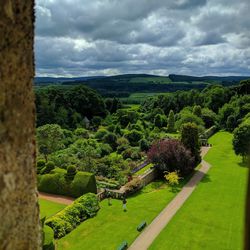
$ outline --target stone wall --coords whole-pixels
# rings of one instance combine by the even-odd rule
[[[31,250],[41,249],[41,241],[39,221],[39,209],[37,199],[35,161],[35,109],[32,83],[34,74],[33,38],[34,32],[34,2],[31,0],[1,0],[0,9],[0,249],[13,250]]]
[[[141,182],[142,180],[142,185],[145,186],[154,180],[158,177],[158,173],[156,169],[154,168],[152,169],[151,169],[143,175],[140,176]]]

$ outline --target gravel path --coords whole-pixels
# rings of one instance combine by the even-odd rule
[[[152,222],[151,224],[147,226],[143,232],[139,235],[129,248],[129,250],[144,250],[148,249],[155,239],[159,234],[165,227],[171,219],[192,193],[198,184],[207,172],[211,166],[206,161],[202,160],[201,167],[193,176],[177,195],[162,211]],[[201,153],[202,159],[208,151],[210,147],[202,147]]]
[[[64,204],[67,205],[71,204],[74,200],[73,198],[64,196],[57,195],[45,193],[39,192],[39,198],[40,198],[51,201],[58,203]]]

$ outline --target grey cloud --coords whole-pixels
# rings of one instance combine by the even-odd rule
[[[249,68],[250,54],[249,50],[250,40],[250,28],[249,5],[247,0],[236,1],[230,0],[156,0],[152,1],[144,0],[137,1],[131,0],[44,0],[38,0],[36,4],[36,41],[35,45],[36,63],[36,71],[38,75],[93,75],[121,73],[148,73],[161,72],[162,74],[179,73],[203,75],[204,74],[241,74],[250,75]]]

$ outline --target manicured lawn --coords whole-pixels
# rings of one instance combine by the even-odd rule
[[[61,204],[50,201],[48,201],[44,199],[39,198],[40,212],[40,218],[43,218],[45,215],[47,218],[53,215],[63,209],[66,205]]]
[[[247,168],[241,165],[241,158],[236,156],[232,149],[232,135],[226,132],[219,132],[210,139],[210,142],[213,146],[204,159],[213,166],[208,173],[188,200],[154,242],[149,249],[154,250],[163,250],[167,249],[176,250],[188,249],[197,250],[205,249],[210,250],[230,249],[232,250],[243,249],[243,241],[244,211],[247,177]]]
[[[130,245],[139,233],[138,233],[136,229],[139,224],[144,220],[149,224],[176,194],[171,191],[171,188],[167,187],[163,182],[159,181],[150,184],[137,194],[127,200],[127,212],[123,212],[122,207],[122,202],[118,200],[112,200],[112,206],[108,206],[107,200],[101,201],[101,208],[97,216],[84,222],[69,234],[63,238],[57,241],[58,249],[83,250],[81,249],[108,250],[116,249],[122,241],[126,240]]]

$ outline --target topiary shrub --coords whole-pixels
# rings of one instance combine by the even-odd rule
[[[76,174],[73,181],[71,182],[70,189],[70,195],[73,197],[78,197],[88,192],[95,193],[97,193],[96,182],[95,176],[91,173],[89,173],[80,171],[76,173]]]
[[[76,167],[74,166],[68,166],[66,175],[65,176],[66,181],[72,181],[74,178],[77,172]]]
[[[39,172],[42,174],[47,174],[51,172],[55,167],[55,166],[54,162],[50,161],[48,162],[47,163],[45,167],[46,168],[41,169],[43,170]]]
[[[38,179],[38,189],[39,191],[53,194],[65,195],[69,195],[70,191],[69,185],[67,183],[64,177],[64,173],[57,173],[53,174],[47,174],[41,175]]]
[[[76,198],[86,193],[90,192],[95,193],[97,193],[95,176],[91,173],[90,173],[79,171],[75,174],[74,180],[70,182],[65,179],[66,174],[67,176],[65,169],[64,172],[57,172],[48,174],[40,175],[38,177],[38,191],[54,194],[69,196]]]
[[[36,165],[37,167],[37,173],[39,174],[43,168],[44,168],[46,163],[45,160],[38,160]]]
[[[75,228],[80,222],[85,220],[96,215],[99,209],[99,204],[98,199],[96,195],[91,193],[89,193],[82,196],[77,199],[70,205],[65,208],[55,215],[46,220],[45,223],[47,225],[53,229],[55,238],[60,238],[64,236]]]

